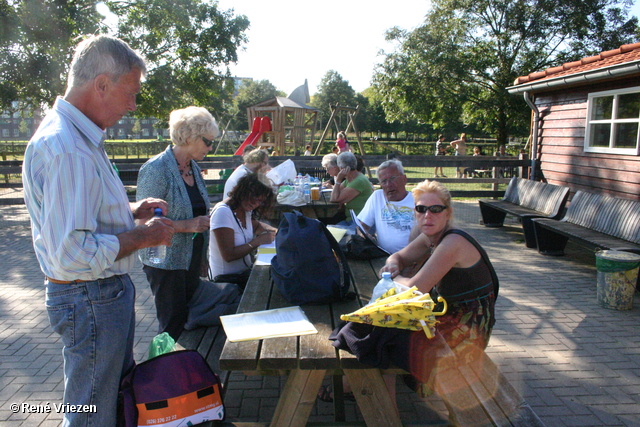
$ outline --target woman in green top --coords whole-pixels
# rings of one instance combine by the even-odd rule
[[[335,178],[336,183],[332,192],[330,201],[337,203],[344,204],[347,218],[342,222],[336,225],[343,225],[350,228],[354,227],[353,219],[349,210],[353,209],[356,215],[362,210],[368,198],[373,192],[373,188],[367,177],[357,170],[357,160],[355,156],[352,152],[344,152],[337,156],[337,165],[341,170]]]

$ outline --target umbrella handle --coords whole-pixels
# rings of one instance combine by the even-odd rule
[[[433,312],[433,315],[436,316],[441,316],[445,314],[446,314],[448,307],[446,300],[441,296],[438,296],[437,301],[443,303],[443,310],[440,312]]]

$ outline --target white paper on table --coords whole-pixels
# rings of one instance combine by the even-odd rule
[[[312,334],[318,334],[317,330],[299,306],[230,315],[220,316],[221,321],[229,342],[234,342],[279,337],[294,336]]]
[[[328,231],[332,234],[336,241],[339,242],[343,238],[347,231],[346,229],[342,228],[334,227],[330,225],[328,226],[327,227]]]
[[[276,255],[275,241],[269,244],[260,245],[257,250],[257,255],[255,265],[271,265],[271,259]]]

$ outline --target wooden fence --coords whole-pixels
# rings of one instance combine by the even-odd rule
[[[453,197],[479,198],[502,197],[510,176],[515,175],[527,178],[530,161],[511,156],[504,157],[484,156],[416,156],[396,156],[403,164],[410,184],[433,178],[434,167],[455,168],[467,168],[478,172],[478,176],[471,178],[456,178],[450,173],[447,178],[437,178],[449,188]],[[219,200],[225,179],[219,178],[225,174],[221,171],[237,168],[243,161],[239,156],[227,157],[208,157],[198,163],[205,172],[205,180],[210,190],[212,200]],[[0,161],[0,189],[10,189],[14,191],[22,188],[22,161],[14,160],[12,161]],[[270,158],[269,163],[273,167],[290,158],[294,163],[297,171],[322,176],[321,156],[300,156],[296,157],[276,156]],[[124,185],[135,187],[139,168],[148,159],[118,159],[114,161]],[[364,159],[366,167],[365,171],[372,183],[377,184],[375,173],[377,166],[390,157],[383,155],[366,155]],[[24,204],[22,197],[13,197],[0,193],[0,204]]]

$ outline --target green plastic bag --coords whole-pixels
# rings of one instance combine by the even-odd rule
[[[176,346],[175,340],[166,332],[164,332],[154,337],[150,344],[149,349],[149,354],[148,359],[151,359],[157,356],[174,351]]]

